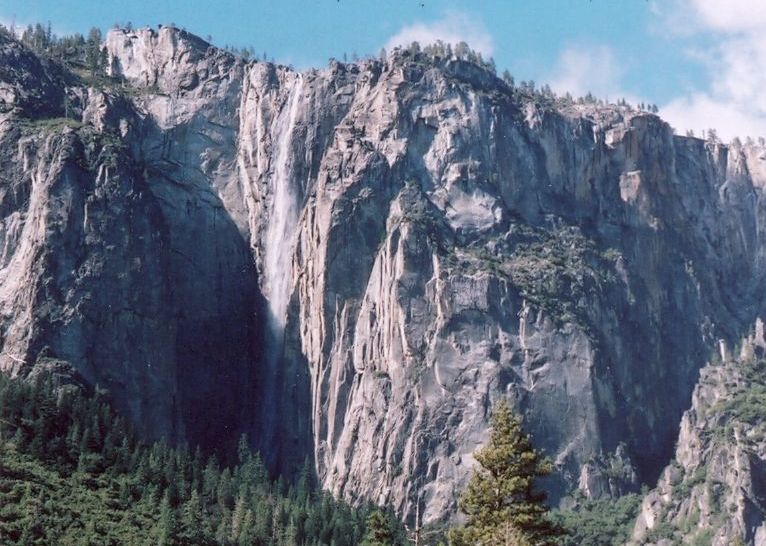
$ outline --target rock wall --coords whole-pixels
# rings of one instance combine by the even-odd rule
[[[7,260],[0,273],[4,368],[23,374],[52,360],[71,366],[90,383],[107,384],[121,407],[152,433],[214,444],[247,431],[272,465],[287,469],[309,457],[325,487],[342,498],[390,503],[408,518],[419,504],[428,522],[451,514],[473,463],[471,453],[486,440],[491,406],[501,397],[510,398],[559,471],[547,485],[554,502],[579,485],[587,495],[616,495],[654,481],[672,455],[677,426],[705,360],[718,339],[737,339],[764,307],[766,150],[754,143],[731,146],[676,136],[659,117],[624,107],[568,104],[509,87],[487,70],[467,61],[396,51],[387,59],[331,66],[302,73],[268,63],[244,62],[180,30],[111,30],[105,43],[115,84],[103,90],[61,84],[77,106],[77,128],[29,127],[23,109],[7,109],[0,147],[7,169],[2,215]],[[113,142],[118,161],[64,169],[63,149],[89,158],[85,134]],[[83,223],[87,201],[103,193],[104,224]],[[79,317],[90,307],[110,318],[109,329],[79,326]],[[88,260],[108,266],[95,280],[77,273]],[[59,283],[57,300],[40,291],[49,277]],[[50,237],[66,226],[67,247]],[[274,280],[273,263],[282,264],[284,278]],[[27,140],[35,144],[35,156],[21,151]],[[52,200],[56,190],[79,196]],[[296,208],[285,222],[285,202]],[[275,304],[276,283],[285,303]],[[57,268],[42,258],[53,253]]]
[[[247,239],[237,227],[206,171],[215,172],[212,163],[232,148],[212,112],[204,122],[177,115],[169,126],[161,108],[168,97],[123,94],[121,89],[97,90],[60,84],[59,94],[45,100],[50,110],[58,107],[54,117],[35,119],[35,108],[18,101],[6,110],[0,132],[0,160],[3,164],[2,213],[3,253],[0,286],[3,346],[0,366],[14,374],[28,374],[42,362],[67,370],[80,381],[105,389],[147,436],[209,443],[217,436],[233,443],[244,419],[253,413],[254,366],[257,358],[256,277]],[[41,68],[24,64],[25,78],[11,82],[21,95],[40,96],[34,85],[49,86],[50,76]],[[7,40],[1,44],[2,65],[30,52]],[[162,113],[150,114],[145,108],[156,108]]]

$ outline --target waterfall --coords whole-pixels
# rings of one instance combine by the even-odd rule
[[[268,303],[268,319],[265,340],[265,368],[263,376],[263,390],[261,394],[265,411],[261,417],[259,439],[267,464],[279,462],[272,459],[278,451],[274,448],[279,442],[279,422],[277,417],[281,412],[281,388],[285,372],[282,360],[287,309],[292,285],[291,261],[295,245],[299,211],[298,188],[293,175],[292,140],[303,91],[303,78],[298,74],[285,105],[275,121],[272,130],[275,141],[272,151],[274,160],[271,180],[272,194],[268,224],[264,240],[265,250],[263,265],[263,291]]]
[[[285,324],[291,285],[291,261],[295,240],[295,234],[298,218],[298,205],[296,193],[292,181],[291,139],[297,118],[303,87],[303,79],[299,74],[288,98],[286,107],[277,119],[274,130],[278,140],[275,147],[275,162],[273,171],[271,208],[265,243],[264,274],[264,291],[269,304],[273,332],[280,342]],[[270,347],[271,350],[279,351],[279,347]]]

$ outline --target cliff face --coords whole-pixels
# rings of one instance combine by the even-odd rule
[[[42,63],[16,63],[16,58],[33,56],[18,44],[6,41],[0,44],[1,66],[14,68],[19,78],[4,80],[12,88],[0,126],[0,156],[2,176],[2,268],[0,272],[0,307],[2,311],[2,351],[0,366],[14,374],[27,374],[42,365],[109,391],[119,409],[129,415],[147,436],[206,441],[216,432],[237,429],[245,416],[252,413],[253,364],[257,354],[255,307],[257,284],[249,246],[199,166],[203,159],[183,160],[194,154],[188,134],[163,126],[164,118],[141,111],[140,97],[79,87],[72,82],[54,81]],[[37,105],[16,97],[38,97],[52,114],[40,119]],[[234,148],[222,140],[221,150]],[[207,125],[215,128],[213,115]]]
[[[691,408],[683,415],[675,458],[663,473],[656,488],[645,497],[634,531],[634,544],[703,543],[715,546],[738,544],[766,545],[766,437],[764,429],[766,414],[766,345],[763,322],[759,319],[754,330],[741,344],[740,354],[734,358],[724,349],[718,361],[702,369],[699,383],[694,392]]]
[[[486,70],[464,61],[397,52],[388,59],[298,73],[269,63],[245,63],[183,32],[167,29],[113,32],[106,39],[111,74],[124,82],[99,91],[62,83],[78,122],[29,122],[23,104],[8,106],[0,122],[3,171],[2,367],[23,375],[43,366],[70,367],[88,382],[108,386],[118,405],[151,433],[207,442],[248,432],[271,463],[287,465],[311,457],[324,487],[345,498],[388,502],[410,517],[418,502],[428,521],[450,514],[472,464],[471,454],[485,439],[493,401],[508,396],[523,414],[536,442],[557,462],[557,478],[547,484],[555,500],[575,486],[593,496],[620,494],[654,478],[670,458],[681,413],[687,408],[698,371],[718,338],[737,339],[764,307],[766,150],[756,145],[728,147],[676,136],[658,117],[617,107],[565,106],[512,90]],[[3,85],[28,89],[5,75]],[[21,48],[4,43],[3,56]],[[42,87],[45,68],[34,71]]]

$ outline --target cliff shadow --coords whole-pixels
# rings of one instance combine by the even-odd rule
[[[145,122],[141,152],[148,187],[158,203],[167,228],[170,262],[167,274],[172,286],[172,302],[176,333],[175,341],[176,391],[175,408],[179,421],[179,438],[223,455],[235,454],[238,437],[250,431],[250,424],[257,414],[256,382],[262,340],[258,310],[259,291],[256,267],[246,234],[238,225],[219,194],[221,188],[216,186],[219,171],[207,172],[202,160],[212,142],[203,132],[211,129],[220,132],[222,162],[233,162],[234,129],[211,124],[200,114],[188,122],[163,130],[152,120]]]

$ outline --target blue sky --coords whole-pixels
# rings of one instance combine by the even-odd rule
[[[454,41],[462,39],[495,59],[499,69],[508,68],[518,80],[533,79],[539,83],[549,83],[557,90],[583,94],[588,91],[612,99],[621,97],[659,104],[662,113],[679,130],[717,127],[723,136],[766,135],[766,0],[283,0],[129,0],[124,2],[72,0],[0,0],[0,21],[22,23],[51,21],[56,32],[86,32],[92,25],[106,29],[117,23],[141,26],[172,22],[204,37],[210,35],[216,45],[251,46],[278,61],[304,67],[325,65],[328,57],[379,52],[380,47],[415,38],[422,42],[437,38]]]

